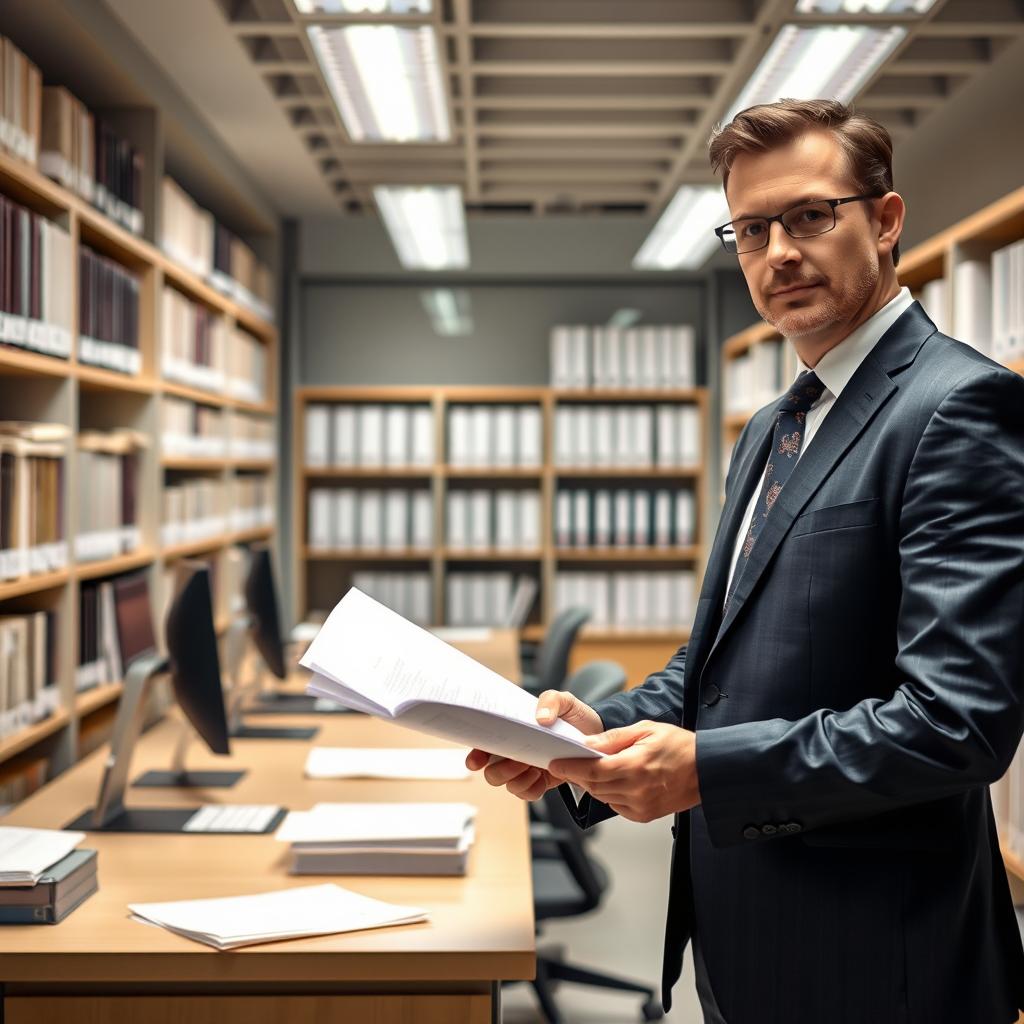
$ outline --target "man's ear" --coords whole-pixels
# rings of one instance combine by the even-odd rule
[[[891,253],[901,236],[904,224],[906,209],[904,201],[898,193],[890,191],[877,201],[875,215],[879,223],[878,245],[886,252]]]

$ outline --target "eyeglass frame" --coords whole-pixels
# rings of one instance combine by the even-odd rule
[[[776,215],[768,217],[742,217],[714,228],[714,232],[726,252],[737,257],[761,250],[770,244],[771,223],[778,222],[789,237],[798,239],[818,237],[833,230],[837,224],[835,210],[839,206],[850,202],[881,198],[887,193],[878,191],[875,193],[840,198],[807,200],[797,203]],[[832,226],[814,235],[794,235],[786,226],[782,218],[791,211],[804,207],[824,203],[831,207],[833,217]],[[747,221],[764,221],[767,226],[764,244],[753,249],[746,250],[742,253],[729,251],[722,233],[733,224]]]

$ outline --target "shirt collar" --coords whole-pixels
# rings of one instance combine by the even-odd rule
[[[828,391],[838,398],[862,362],[890,327],[914,301],[909,289],[905,286],[900,288],[898,294],[838,344],[823,355],[813,370]],[[809,369],[797,355],[797,376]]]

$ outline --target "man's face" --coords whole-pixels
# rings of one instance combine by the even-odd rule
[[[767,247],[737,257],[755,306],[762,317],[789,338],[829,332],[832,327],[854,320],[875,289],[880,277],[880,257],[877,246],[878,221],[872,222],[874,200],[837,206],[835,229],[811,238],[791,238],[779,222],[771,223]],[[733,161],[726,193],[732,217],[776,215],[807,199],[841,198],[861,193],[850,175],[847,157],[830,132],[810,131],[784,145],[762,154],[741,154]]]

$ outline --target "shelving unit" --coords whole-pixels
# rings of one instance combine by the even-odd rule
[[[84,718],[115,705],[122,689],[119,681],[76,693],[73,678],[78,652],[80,583],[132,570],[146,570],[156,616],[168,599],[164,569],[179,558],[196,553],[216,558],[233,544],[272,538],[273,527],[228,532],[194,543],[172,546],[160,544],[160,512],[164,472],[213,474],[228,486],[237,473],[265,473],[270,495],[275,493],[275,462],[269,459],[180,459],[162,452],[160,407],[165,395],[183,397],[225,410],[241,410],[265,416],[273,425],[276,414],[276,371],[278,338],[276,328],[173,262],[153,244],[122,229],[78,197],[49,180],[32,167],[0,151],[0,192],[61,225],[71,235],[73,265],[67,268],[67,281],[73,295],[72,354],[65,360],[0,345],[0,401],[5,407],[4,417],[61,423],[72,431],[66,452],[63,514],[70,561],[66,569],[0,583],[0,615],[12,607],[53,608],[59,612],[58,631],[60,709],[46,719],[0,741],[0,766],[36,749],[46,756],[51,777],[75,761],[82,752],[78,729]],[[160,378],[161,324],[159,300],[165,280],[194,297],[266,345],[267,401],[256,403],[185,387]],[[133,552],[98,561],[75,561],[73,544],[79,486],[75,438],[81,429],[109,429],[127,426],[148,437],[148,448],[139,453],[138,502],[142,546]],[[81,242],[124,264],[139,276],[141,374],[133,377],[78,362],[78,247]],[[221,631],[227,625],[226,593],[218,591],[216,613]]]
[[[681,549],[557,549],[554,544],[553,507],[558,482],[612,478],[623,483],[684,482],[694,487],[696,509],[703,510],[706,467],[671,469],[648,468],[624,469],[555,467],[552,442],[556,407],[562,403],[694,403],[700,408],[703,435],[708,430],[706,389],[700,388],[670,391],[567,391],[543,387],[425,387],[302,388],[296,391],[294,414],[294,524],[306,537],[309,487],[333,484],[353,486],[382,483],[421,484],[430,487],[434,508],[433,547],[428,550],[312,550],[305,541],[295,543],[296,616],[302,617],[312,608],[332,608],[351,582],[343,567],[430,570],[434,623],[445,622],[445,582],[450,568],[490,571],[500,567],[537,574],[540,597],[523,638],[539,641],[552,615],[556,570],[560,563],[577,570],[589,562],[606,569],[641,568],[694,569],[698,582],[702,574],[705,544],[703,517],[698,510],[698,543]],[[325,403],[428,404],[433,414],[435,459],[431,467],[396,467],[306,468],[305,463],[306,406]],[[520,488],[535,483],[540,494],[542,546],[536,550],[451,550],[446,546],[444,520],[449,485],[475,484],[482,488],[507,485]],[[537,405],[541,411],[543,464],[538,468],[453,466],[446,461],[448,411],[452,405]],[[574,665],[598,658],[614,658],[625,665],[631,683],[641,682],[654,664],[663,665],[685,639],[685,631],[590,630],[585,629],[574,651]]]
[[[957,299],[953,285],[957,265],[964,259],[988,258],[995,250],[1024,238],[1024,186],[902,254],[897,273],[900,284],[908,287],[916,294],[929,282],[941,278],[947,280],[946,309],[935,311],[946,323],[953,324]],[[771,325],[762,321],[727,339],[722,346],[722,380],[729,371],[729,363],[753,346],[782,337]],[[747,412],[725,415],[722,420],[723,452],[729,452],[747,421],[756,409]],[[1004,841],[1002,848],[1004,860],[1009,873],[1024,884],[1024,858],[1012,852]],[[786,354],[790,364],[789,372],[784,371],[784,380],[791,380],[795,374],[795,353],[789,345]],[[1024,376],[1024,357],[1004,363],[1015,372]]]

